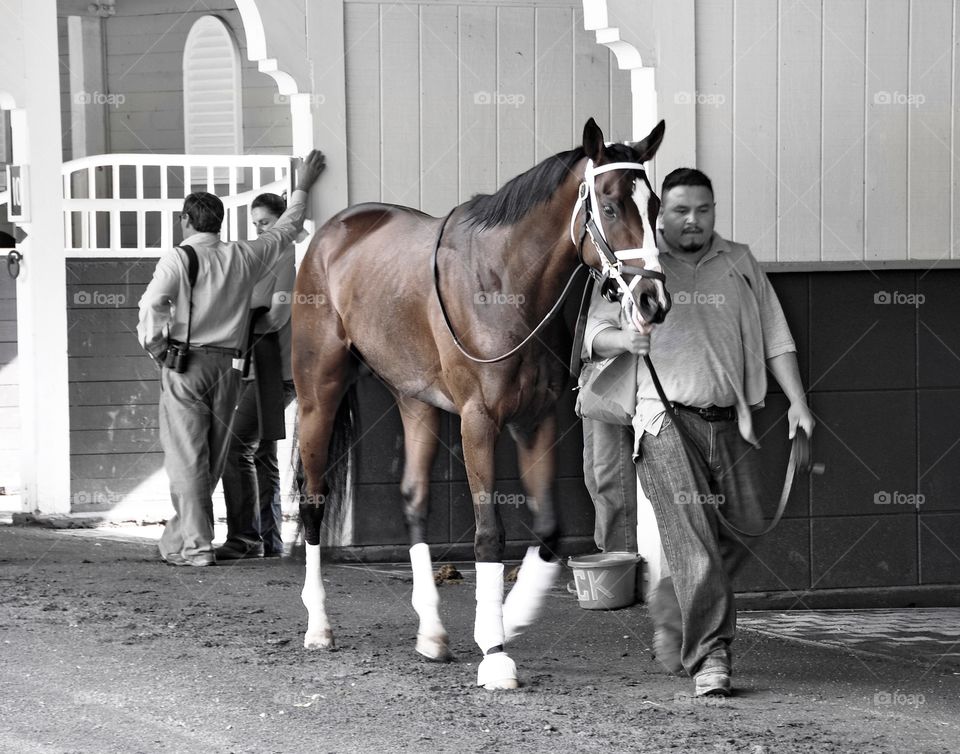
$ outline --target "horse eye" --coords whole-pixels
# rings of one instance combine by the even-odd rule
[[[603,213],[606,217],[613,218],[616,216],[616,212],[612,205],[604,204],[602,208]]]

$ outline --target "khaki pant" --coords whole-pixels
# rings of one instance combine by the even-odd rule
[[[584,480],[595,507],[595,542],[598,548],[606,552],[617,551],[637,552],[637,472],[632,458],[634,433],[632,427],[611,424],[583,417],[584,459]]]
[[[237,398],[240,372],[232,368],[232,359],[228,355],[191,351],[188,370],[182,375],[164,367],[161,371],[161,393],[159,407],[160,438],[164,453],[164,463],[169,479],[174,514],[168,521],[159,543],[160,554],[166,559],[194,561],[213,561],[212,543],[214,530],[212,495],[223,469],[230,434],[230,424]]]

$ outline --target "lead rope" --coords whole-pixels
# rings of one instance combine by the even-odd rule
[[[766,535],[778,525],[785,511],[795,478],[801,473],[806,474],[814,473],[821,474],[824,470],[823,464],[811,464],[809,439],[804,429],[798,426],[792,444],[785,477],[777,509],[771,523],[759,532],[747,532],[730,523],[717,505],[716,511],[720,520],[729,530],[746,537],[755,538]],[[678,417],[680,410],[671,404],[665,394],[656,371],[648,354],[644,354],[643,358],[649,372],[658,396],[666,411],[670,415],[689,456],[696,454],[704,461],[702,454]]]

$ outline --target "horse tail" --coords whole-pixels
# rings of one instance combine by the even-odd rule
[[[324,544],[342,544],[346,515],[346,502],[355,490],[355,474],[351,474],[351,467],[355,466],[356,449],[360,434],[359,421],[359,402],[357,394],[356,383],[352,383],[342,398],[337,410],[332,427],[327,456],[327,467],[324,474],[327,490],[323,503],[323,527],[321,536]],[[291,462],[295,471],[292,492],[294,499],[303,502],[309,502],[306,486],[306,477],[299,446],[299,412],[294,425]],[[296,540],[299,541],[303,532],[303,522],[299,519]]]

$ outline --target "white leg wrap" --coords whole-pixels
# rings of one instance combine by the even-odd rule
[[[477,582],[475,595],[476,599],[476,610],[474,640],[485,654],[491,647],[504,644],[503,619],[504,568],[502,563],[477,562],[476,567]]]
[[[504,571],[502,563],[478,563],[476,565],[477,582],[476,591],[476,613],[474,639],[484,654],[490,649],[504,643],[503,616],[503,601]],[[515,689],[518,684],[515,662],[504,652],[497,652],[484,657],[478,668],[478,685],[490,690],[499,689]]]
[[[541,559],[538,546],[533,546],[528,549],[519,572],[517,582],[508,595],[504,605],[503,614],[504,636],[506,642],[511,642],[536,620],[542,608],[546,594],[554,584],[560,569],[560,562],[547,562]]]
[[[439,617],[439,596],[434,580],[429,546],[423,542],[411,547],[410,556],[414,582],[411,602],[420,619],[417,637],[416,651],[430,659],[439,660],[449,660],[448,637]]]
[[[333,647],[334,641],[332,631],[325,610],[325,591],[321,577],[320,545],[305,544],[306,557],[305,580],[301,595],[302,601],[308,612],[308,624],[304,639],[304,648],[309,649],[325,649]]]

